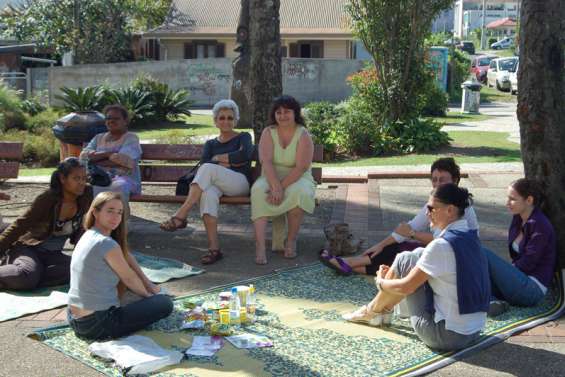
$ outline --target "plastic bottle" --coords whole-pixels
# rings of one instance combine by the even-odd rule
[[[246,303],[247,321],[250,323],[254,323],[256,319],[255,314],[256,310],[256,306],[255,287],[252,285],[249,286],[249,291]]]
[[[238,293],[237,292],[237,288],[233,287],[231,291],[230,308],[230,325],[234,326],[235,327],[239,327],[241,324],[241,318],[240,316],[241,306]]]

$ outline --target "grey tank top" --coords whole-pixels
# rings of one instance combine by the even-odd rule
[[[117,285],[120,279],[108,264],[105,259],[106,254],[111,250],[120,246],[113,238],[101,234],[96,228],[91,228],[84,233],[77,244],[72,254],[71,265],[70,288],[68,294],[69,299],[68,304],[87,310],[99,311],[108,309],[113,306],[119,307],[119,299],[117,293]]]

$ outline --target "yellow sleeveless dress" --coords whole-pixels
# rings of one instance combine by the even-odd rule
[[[284,198],[279,206],[269,204],[266,200],[269,187],[267,180],[263,175],[256,180],[251,189],[251,218],[253,221],[262,217],[274,217],[284,214],[294,208],[299,207],[309,214],[313,213],[315,206],[315,192],[316,184],[312,176],[309,168],[299,179],[284,190]],[[278,134],[274,127],[270,131],[274,147],[273,164],[277,175],[280,181],[287,176],[292,169],[296,166],[296,157],[298,141],[305,130],[303,127],[297,127],[294,135],[289,145],[283,149],[280,144]]]

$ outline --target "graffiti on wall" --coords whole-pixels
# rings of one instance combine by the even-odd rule
[[[319,66],[315,63],[309,63],[301,61],[296,62],[288,62],[284,74],[288,79],[309,80],[313,80],[317,78],[319,73]]]
[[[188,65],[188,90],[195,94],[200,93],[211,98],[218,94],[218,89],[221,87],[225,88],[227,83],[228,87],[231,80],[231,74],[217,67],[210,64],[199,63],[195,64]]]

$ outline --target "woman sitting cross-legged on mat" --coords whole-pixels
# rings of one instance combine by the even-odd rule
[[[431,225],[424,205],[416,216],[409,223],[400,223],[389,236],[365,251],[362,255],[345,258],[330,255],[323,249],[320,255],[321,262],[343,275],[348,275],[354,272],[362,274],[375,275],[381,264],[389,265],[393,262],[396,255],[401,252],[413,250],[418,247],[425,246],[435,238],[440,231]],[[453,158],[440,158],[431,165],[431,178],[432,188],[435,189],[442,184],[452,183],[458,185],[460,181],[460,169]],[[474,208],[470,206],[465,210],[464,217],[469,228],[475,230],[479,228]]]
[[[71,264],[71,277],[67,315],[69,324],[79,337],[96,340],[111,339],[127,335],[144,328],[154,322],[166,317],[172,312],[173,306],[172,300],[167,296],[159,294],[160,289],[147,278],[128,249],[127,242],[127,234],[124,204],[120,193],[102,192],[96,196],[85,218],[84,226],[87,230],[81,238],[73,252]],[[120,307],[120,297],[126,288],[143,298],[137,301]]]
[[[223,257],[219,244],[217,226],[219,202],[222,195],[233,196],[245,196],[249,194],[249,183],[251,172],[251,162],[254,149],[250,133],[244,132],[235,132],[234,128],[239,118],[239,110],[237,104],[231,100],[222,100],[214,105],[213,110],[214,123],[220,132],[219,136],[206,142],[204,148],[200,166],[191,184],[187,198],[183,204],[170,219],[160,224],[161,229],[167,231],[173,231],[187,227],[187,217],[192,207],[198,203],[207,234],[208,239],[209,253],[201,258],[202,264],[212,264],[219,260]]]
[[[489,272],[492,286],[493,296],[504,302],[491,302],[491,314],[498,314],[508,307],[505,302],[517,306],[533,306],[540,302],[547,292],[552,280],[556,265],[556,236],[552,225],[540,208],[542,201],[542,193],[537,183],[531,180],[523,178],[512,183],[508,189],[507,207],[513,216],[508,235],[508,247],[511,259],[510,264],[489,250],[485,250],[489,263]]]
[[[70,256],[62,252],[67,240],[75,245],[83,231],[82,226],[82,219],[89,207],[92,200],[92,188],[86,185],[86,169],[77,158],[71,157],[61,162],[51,176],[50,187],[34,199],[29,209],[9,226],[0,235],[0,289],[21,290],[30,290],[37,287],[58,285],[68,283],[70,274]]]
[[[312,138],[304,126],[300,105],[293,97],[284,95],[274,100],[269,113],[270,125],[263,130],[259,145],[259,155],[262,166],[262,175],[255,182],[251,190],[251,218],[254,223],[256,240],[256,264],[267,264],[265,234],[268,218],[286,215],[288,220],[288,232],[284,249],[284,258],[293,258],[297,257],[296,246],[297,237],[305,212],[313,213],[315,206],[315,184],[311,171],[314,148]]]
[[[428,216],[432,225],[441,231],[426,247],[399,253],[391,266],[381,265],[375,279],[379,292],[371,302],[354,312],[342,315],[344,319],[353,322],[360,322],[375,326],[390,324],[392,317],[392,308],[405,298],[412,326],[420,339],[431,348],[444,351],[463,349],[478,339],[480,331],[485,326],[490,297],[490,285],[486,255],[481,247],[476,230],[470,230],[463,216],[465,209],[470,205],[472,196],[468,191],[453,184],[440,185],[433,191],[427,203]]]

